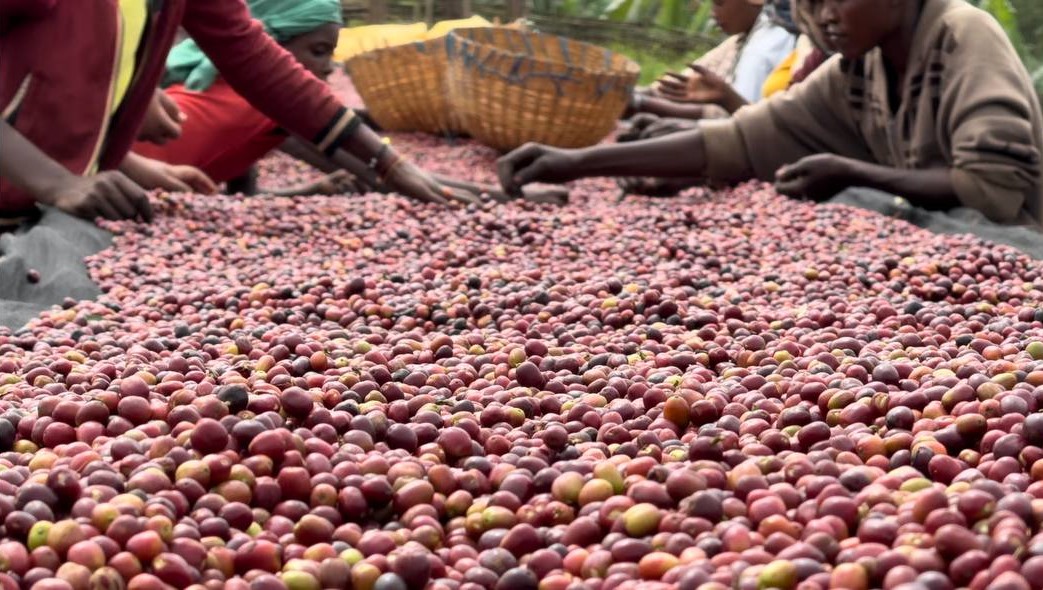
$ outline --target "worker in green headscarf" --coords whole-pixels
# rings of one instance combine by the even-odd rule
[[[262,23],[269,34],[283,46],[296,37],[310,33],[327,25],[343,26],[341,0],[248,0],[247,4],[253,17]],[[176,84],[183,84],[185,88],[195,91],[206,91],[218,77],[218,71],[194,41],[190,39],[174,46],[167,59],[167,72],[163,83],[164,87]]]
[[[255,163],[273,149],[280,149],[313,164],[322,163],[329,175],[318,182],[273,192],[281,194],[308,194],[338,192],[353,187],[344,181],[348,176],[319,152],[285,133],[272,121],[235,92],[220,76],[215,67],[195,43],[189,39],[175,46],[168,57],[166,74],[163,84],[166,97],[174,102],[181,114],[180,136],[161,145],[139,141],[133,149],[136,153],[168,163],[193,162],[216,182],[227,182],[227,192],[257,193]],[[252,16],[261,22],[268,33],[294,56],[303,67],[321,79],[326,79],[333,69],[332,58],[342,23],[342,6],[339,0],[247,0]]]

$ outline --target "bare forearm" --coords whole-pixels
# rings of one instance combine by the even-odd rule
[[[577,150],[576,178],[604,176],[638,176],[683,178],[702,175],[706,166],[706,150],[702,131],[695,129],[646,140],[588,148]]]
[[[13,185],[44,202],[44,197],[58,183],[74,175],[47,155],[6,122],[0,120],[0,174]]]
[[[334,172],[340,168],[331,159],[323,154],[314,146],[295,137],[290,137],[278,148],[283,152],[316,168],[327,174]]]
[[[956,194],[949,169],[945,168],[922,170],[905,170],[861,162],[855,175],[859,185],[879,190],[901,196],[914,205],[929,209],[949,209],[959,206],[960,203]]]
[[[380,192],[389,192],[389,189],[380,182],[375,172],[364,162],[343,150],[338,150],[331,156],[327,157],[309,144],[291,136],[281,147],[280,150],[311,165],[327,174],[343,169]],[[441,175],[431,175],[440,184],[474,194],[489,194],[493,199],[507,200],[507,195],[497,186],[465,181]],[[279,196],[292,196],[313,194],[316,182],[304,185],[280,190],[270,190],[264,192]],[[537,198],[543,194],[536,192]]]
[[[120,172],[132,179],[139,177],[140,172],[144,169],[147,164],[144,157],[134,153],[135,152],[129,152],[119,167]]]
[[[300,185],[296,185],[291,187],[278,189],[262,189],[258,191],[261,194],[265,194],[274,196],[285,197],[308,196],[317,194],[319,182],[313,182]]]
[[[707,111],[704,105],[679,103],[664,99],[653,97],[645,97],[640,100],[638,105],[636,105],[639,111],[656,115],[662,117],[689,119],[701,119],[705,117]]]
[[[309,164],[327,174],[343,169],[355,177],[363,180],[371,186],[376,186],[378,182],[377,174],[363,160],[344,150],[338,149],[332,155],[326,156],[312,145],[292,137],[280,146],[280,150]]]
[[[290,138],[280,147],[281,151],[299,159],[328,174],[340,170],[344,170],[372,186],[380,185],[376,174],[368,165],[358,158],[343,150],[338,150],[331,156],[326,156],[310,145],[295,138]],[[497,189],[491,186],[487,187],[439,175],[432,175],[436,180],[444,185],[469,191],[489,192]]]

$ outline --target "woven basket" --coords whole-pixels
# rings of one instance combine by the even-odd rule
[[[456,30],[447,36],[449,102],[466,132],[483,143],[505,152],[529,142],[572,148],[596,144],[613,131],[630,97],[639,74],[639,65],[626,57],[596,46],[557,36],[499,28]]]
[[[444,38],[424,41],[369,51],[355,56],[345,62],[345,69],[363,100],[369,113],[382,128],[389,131],[418,131],[435,134],[453,134],[461,129],[448,104],[445,84],[447,63]]]

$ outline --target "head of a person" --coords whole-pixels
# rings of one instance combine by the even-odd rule
[[[305,33],[296,36],[282,43],[283,47],[293,54],[297,61],[318,78],[325,80],[333,71],[333,54],[338,42],[338,33],[341,25],[334,23],[327,23]]]
[[[340,0],[248,0],[247,4],[253,17],[261,21],[268,32],[308,70],[317,77],[325,80],[333,70],[332,57],[338,41],[339,31],[343,24],[342,16],[343,8]]]
[[[764,0],[713,0],[712,9],[713,18],[721,29],[728,35],[744,34],[749,32],[754,26],[763,8]]]
[[[899,31],[910,7],[919,5],[908,0],[796,0],[798,11],[804,27],[825,48],[840,54],[847,59],[858,59]]]

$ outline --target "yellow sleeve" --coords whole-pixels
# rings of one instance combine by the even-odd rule
[[[120,33],[116,79],[111,109],[113,113],[119,108],[126,93],[130,86],[136,66],[135,57],[141,42],[148,14],[148,9],[145,0],[120,0],[118,4],[120,19]]]

